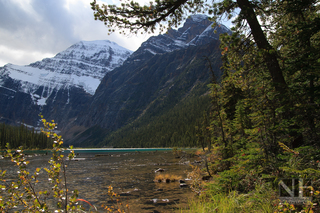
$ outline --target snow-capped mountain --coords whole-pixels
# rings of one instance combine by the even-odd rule
[[[102,41],[82,41],[73,45],[64,51],[58,53],[55,57],[44,59],[26,66],[21,66],[9,64],[0,69],[0,88],[5,80],[5,79],[9,77],[21,85],[19,89],[20,91],[31,95],[32,98],[37,105],[46,105],[46,99],[49,98],[54,90],[67,89],[74,87],[82,88],[86,92],[93,95],[101,80],[106,73],[121,65],[123,62],[132,52],[120,46],[113,42],[106,40]],[[38,90],[40,87],[44,88],[40,94]]]
[[[55,114],[59,108],[69,109],[70,112],[76,112],[75,108],[80,110],[79,106],[88,101],[88,97],[92,96],[106,73],[121,65],[133,52],[120,46],[113,42],[106,40],[101,41],[82,41],[75,44],[51,58],[46,58],[40,61],[25,66],[21,66],[10,64],[0,67],[0,116],[15,120],[20,118],[25,121],[37,119],[39,112],[53,114]],[[15,111],[11,110],[15,104]]]
[[[112,70],[116,67],[120,66],[124,61],[124,60],[133,52],[129,50],[120,46],[114,42],[106,40],[102,40],[98,41],[82,41],[75,44],[70,47],[64,51],[60,52],[53,58],[47,58],[41,61],[33,63],[29,65],[36,68],[48,70],[64,74],[71,74],[79,76],[89,76],[100,79],[105,75],[105,73]]]

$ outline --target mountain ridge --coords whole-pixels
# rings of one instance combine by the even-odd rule
[[[219,35],[222,33],[230,33],[230,30],[223,25],[219,24],[212,28],[213,22],[209,21],[207,15],[198,14],[197,15],[193,15],[188,18],[182,27],[176,30],[174,29],[169,29],[167,33],[154,36],[150,37],[147,41],[143,42],[141,46],[130,56],[132,57],[136,57],[143,54],[144,52],[149,51],[152,55],[158,54],[162,54],[174,51],[179,49],[186,48],[192,45],[202,45],[209,42],[213,39],[219,40]]]
[[[107,48],[93,50],[85,47],[85,41],[73,45],[68,49],[59,53],[54,57],[33,63],[21,69],[20,75],[31,78],[37,73],[43,81],[53,73],[57,75],[47,81],[52,85],[48,88],[44,84],[35,86],[29,85],[10,77],[10,73],[6,72],[20,67],[15,65],[7,65],[0,69],[0,110],[2,119],[21,121],[24,120],[27,124],[35,126],[39,124],[39,111],[48,120],[55,120],[58,124],[64,138],[68,141],[82,146],[102,144],[111,142],[98,142],[94,140],[99,134],[102,141],[109,135],[116,131],[141,120],[147,121],[166,114],[170,109],[185,99],[188,104],[188,99],[195,94],[201,96],[207,93],[208,89],[205,85],[209,83],[210,75],[205,58],[212,60],[215,74],[219,77],[221,73],[220,69],[221,63],[218,37],[220,33],[231,33],[224,25],[218,25],[213,28],[212,23],[204,15],[196,15],[187,20],[181,29],[170,29],[167,34],[150,37],[138,50],[123,57],[118,63],[122,66],[113,67],[113,59],[119,59],[115,52]],[[105,65],[110,65],[110,71],[106,71]],[[78,67],[85,69],[85,72],[79,72]],[[67,82],[71,82],[75,86],[69,87]],[[15,105],[14,110],[10,109],[10,105]],[[84,56],[81,51],[87,52]],[[40,69],[43,72],[35,72]]]
[[[224,26],[218,25],[214,28],[210,27],[214,24],[206,19],[197,19],[206,24],[203,25],[197,24],[192,20],[187,22],[184,26],[186,30],[172,30],[177,36],[173,39],[168,39],[168,34],[151,37],[119,67],[108,73],[102,80],[86,111],[86,115],[80,115],[77,119],[72,128],[90,129],[91,127],[104,129],[103,132],[112,132],[127,125],[141,118],[146,114],[153,112],[151,118],[165,112],[156,105],[163,105],[163,108],[168,109],[176,104],[189,94],[191,90],[199,84],[205,85],[204,82],[209,83],[210,74],[204,58],[212,59],[214,66],[214,71],[218,79],[221,74],[220,70],[221,62],[218,35],[215,31],[222,33],[231,33]],[[99,135],[95,129],[91,135],[75,137],[75,141],[84,141],[96,134]],[[186,45],[174,46],[181,35],[189,38],[183,43]],[[170,48],[167,49],[160,47],[166,43]],[[150,49],[157,47],[158,52],[151,52]],[[200,26],[200,28],[190,28],[188,25]],[[176,93],[177,99],[172,97],[172,93]],[[158,95],[162,97],[162,100],[158,99]],[[182,80],[187,82],[180,84]],[[206,93],[209,89],[205,87]],[[186,73],[185,70],[191,70]],[[187,34],[191,36],[185,36]]]

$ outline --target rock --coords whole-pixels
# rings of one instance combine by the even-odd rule
[[[180,179],[179,182],[180,183],[186,183],[184,180]]]
[[[181,188],[186,187],[187,187],[189,186],[185,183],[181,183],[180,186]]]
[[[153,198],[155,199],[151,199],[145,203],[149,204],[162,203],[163,204],[164,203],[168,203],[169,201],[169,199],[161,199]]]
[[[158,172],[164,172],[165,170],[161,168],[160,168],[156,170],[155,173]]]
[[[156,203],[160,200],[158,199],[153,199],[149,200],[153,202],[151,203]]]
[[[120,193],[120,196],[129,196],[131,192],[129,191],[125,192]]]
[[[71,161],[78,161],[85,160],[87,158],[72,158]],[[69,158],[66,158],[66,160],[69,160]]]

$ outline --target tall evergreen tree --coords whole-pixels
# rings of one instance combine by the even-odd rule
[[[178,25],[189,14],[203,12],[211,13],[213,19],[217,20],[225,15],[230,19],[235,17],[232,35],[224,35],[220,37],[222,51],[224,76],[221,82],[212,82],[212,113],[210,126],[212,143],[213,159],[211,167],[213,174],[219,172],[222,187],[229,183],[230,188],[245,191],[253,188],[245,186],[239,180],[247,179],[248,174],[256,175],[253,179],[261,175],[278,176],[283,175],[284,155],[284,150],[297,154],[293,149],[299,147],[306,153],[314,153],[314,147],[319,148],[320,124],[319,120],[320,98],[320,54],[320,25],[319,0],[264,0],[260,1],[252,0],[224,0],[217,3],[208,4],[201,0],[193,1],[186,0],[176,1],[165,1],[157,0],[146,6],[141,6],[137,3],[131,2],[122,3],[119,7],[112,5],[105,5],[99,6],[96,1],[92,2],[92,8],[95,12],[95,18],[100,20],[110,27],[129,28],[133,33],[141,29],[152,33],[158,25],[161,31],[166,28],[160,23],[165,22],[169,28]],[[316,157],[307,154],[302,157],[305,162],[312,162]]]

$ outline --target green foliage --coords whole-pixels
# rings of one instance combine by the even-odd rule
[[[303,4],[293,11],[292,5],[286,1],[282,4],[277,1],[267,1],[259,5],[262,14],[262,18],[266,33],[273,50],[277,49],[276,54],[281,62],[281,72],[285,79],[285,85],[289,87],[284,92],[275,85],[274,76],[270,71],[264,50],[253,42],[251,35],[245,35],[242,27],[236,27],[233,34],[221,37],[221,46],[224,62],[224,77],[220,84],[214,84],[212,89],[213,107],[211,128],[214,140],[213,144],[220,149],[221,157],[220,167],[227,170],[219,173],[226,180],[231,180],[230,190],[248,191],[237,179],[243,179],[253,168],[255,174],[259,176],[279,177],[287,173],[280,169],[288,158],[284,158],[281,146],[290,149],[311,145],[315,148],[319,148],[319,121],[318,117],[319,111],[319,65],[317,60],[319,51],[317,41],[319,29],[318,24],[308,25],[319,18],[316,1],[303,2],[294,0],[295,4]],[[311,156],[303,153],[301,159],[307,159],[303,165],[307,166]],[[219,168],[219,163],[214,162],[211,168]],[[311,169],[304,173],[315,174]],[[243,168],[243,173],[238,169]],[[295,175],[300,175],[296,170]],[[312,148],[308,147],[310,153]],[[269,9],[272,4],[273,9]]]
[[[214,194],[222,192],[228,194],[233,191],[247,194],[251,192],[258,186],[270,183],[270,189],[276,189],[275,183],[281,178],[287,178],[298,177],[313,180],[314,191],[319,189],[319,131],[320,74],[319,69],[319,24],[314,22],[319,21],[319,1],[265,1],[260,4],[256,12],[261,14],[265,33],[271,47],[266,54],[266,49],[261,48],[252,34],[246,34],[242,26],[235,27],[233,35],[225,35],[221,37],[221,46],[224,63],[223,65],[224,75],[220,83],[212,83],[212,108],[210,129],[212,136],[212,152],[209,156],[209,165],[214,181],[208,184],[208,187],[214,189],[209,193]],[[276,54],[281,73],[286,81],[281,87],[275,81],[274,73],[270,72],[267,56],[269,54]],[[294,208],[298,211],[305,209],[312,212],[310,205],[290,207],[290,205],[284,207],[279,204],[278,212],[286,212],[289,208]],[[319,202],[319,198],[315,195],[312,199],[315,203]]]

